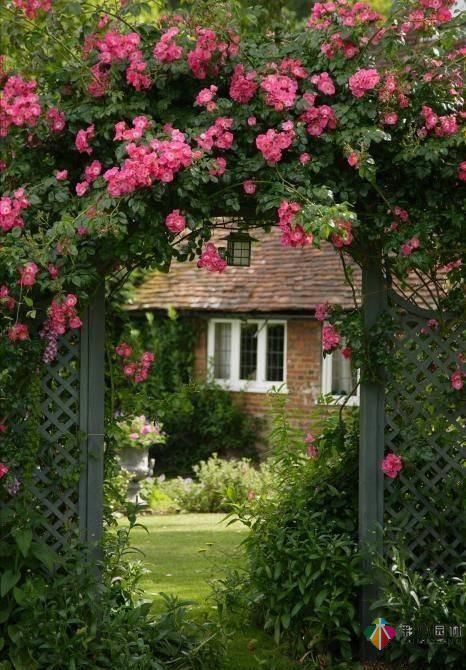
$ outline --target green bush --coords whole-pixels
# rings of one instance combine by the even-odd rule
[[[141,565],[128,561],[128,528],[107,535],[100,571],[92,569],[84,547],[68,547],[60,557],[42,547],[40,553],[34,541],[30,544],[32,555],[28,558],[29,551],[24,535],[15,534],[25,570],[15,585],[7,572],[2,571],[2,601],[0,611],[0,670],[125,670],[207,670],[221,666],[224,650],[222,637],[216,625],[210,621],[190,621],[186,605],[172,598],[165,598],[165,611],[155,618],[150,612],[151,603],[141,601],[142,594],[137,585],[142,573]]]
[[[193,467],[194,478],[184,478],[166,479],[162,476],[153,481],[149,486],[143,489],[142,496],[153,510],[161,512],[168,511],[182,510],[186,512],[226,512],[231,511],[232,505],[245,503],[261,495],[263,491],[270,489],[273,477],[269,464],[266,462],[257,467],[249,459],[229,460],[220,459],[216,453],[206,461],[202,461]]]
[[[359,630],[357,607],[357,590],[363,579],[357,540],[357,456],[358,434],[354,415],[348,415],[346,425],[340,424],[335,416],[328,419],[326,428],[318,442],[319,456],[315,459],[306,458],[302,438],[289,424],[280,409],[275,417],[272,439],[275,449],[276,494],[256,498],[252,516],[249,508],[237,508],[240,519],[252,529],[246,540],[247,568],[243,586],[249,600],[252,616],[267,630],[273,633],[277,642],[286,642],[296,658],[306,658],[307,667],[338,667],[337,662],[349,663],[358,656]],[[236,601],[241,598],[237,574],[225,588],[223,602],[233,608]]]
[[[442,670],[446,668],[456,669],[464,666],[464,659],[466,655],[465,627],[466,595],[466,574],[461,578],[447,578],[428,571],[422,574],[407,569],[406,564],[399,551],[393,550],[389,559],[378,562],[384,586],[380,600],[372,606],[395,627],[405,624],[413,628],[411,636],[402,635],[402,631],[398,630],[397,643],[389,645],[386,650],[387,659],[393,662],[408,661],[411,667],[421,670]],[[433,625],[444,625],[446,642],[442,644],[434,637]],[[452,637],[449,630],[455,626],[462,630],[462,637]],[[418,635],[423,630],[428,629],[430,633]],[[425,637],[425,643],[419,643],[419,637]]]
[[[188,477],[192,475],[193,467],[202,460],[207,460],[214,452],[223,457],[242,457],[257,458],[256,446],[261,426],[260,420],[251,417],[235,404],[230,393],[212,384],[188,384],[171,393],[167,393],[158,401],[157,416],[163,424],[166,437],[166,444],[160,447],[156,446],[151,449],[151,456],[155,458],[157,472],[170,476],[179,476]]]

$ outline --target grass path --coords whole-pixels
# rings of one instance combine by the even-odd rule
[[[133,532],[131,544],[144,552],[144,562],[149,572],[141,583],[148,597],[154,600],[154,609],[160,608],[162,601],[160,593],[175,594],[184,600],[193,601],[193,613],[204,611],[215,608],[214,602],[208,598],[211,588],[209,582],[224,575],[227,568],[241,565],[242,555],[240,545],[246,534],[246,529],[238,524],[227,526],[223,514],[188,514],[184,515],[151,516],[141,517],[138,521],[148,529],[136,528]],[[278,654],[272,640],[261,631],[251,627],[246,627],[240,632],[236,633],[229,646],[225,670],[293,670],[297,665]]]

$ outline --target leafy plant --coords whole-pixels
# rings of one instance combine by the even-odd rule
[[[287,642],[295,655],[313,667],[326,659],[333,664],[324,667],[337,667],[338,662],[350,663],[355,656],[359,633],[357,609],[357,592],[363,576],[357,541],[357,456],[358,434],[354,415],[348,415],[346,425],[339,423],[338,417],[330,417],[318,443],[318,457],[313,459],[304,457],[302,443],[279,407],[274,422],[276,495],[257,498],[251,515],[251,509],[238,507],[236,511],[251,530],[244,543],[247,555],[247,568],[242,587],[249,595],[251,616],[273,634],[277,642]],[[232,607],[240,592],[237,579],[226,586],[222,599]],[[231,597],[230,586],[235,590]]]
[[[214,452],[223,457],[237,457],[242,456],[257,458],[256,444],[260,435],[261,421],[245,413],[233,400],[230,393],[212,384],[191,383],[180,387],[172,393],[167,393],[157,404],[159,416],[163,424],[166,437],[166,444],[163,448],[153,447],[150,454],[155,458],[156,471],[167,476],[179,476],[190,477],[193,473],[193,468],[199,461],[208,459]]]
[[[216,453],[206,461],[202,461],[193,467],[194,478],[184,478],[166,479],[162,477],[157,478],[142,494],[152,508],[161,511],[172,508],[177,508],[187,512],[229,512],[234,504],[244,504],[247,500],[251,501],[257,496],[270,489],[273,483],[273,475],[267,462],[262,463],[259,467],[254,466],[250,460],[220,459]]]
[[[59,556],[41,546],[42,570],[29,561],[31,569],[15,581],[6,570],[2,575],[3,597],[11,592],[12,596],[2,608],[3,637],[0,641],[0,667],[4,670],[98,670],[106,668],[117,670],[202,670],[220,665],[223,653],[223,645],[219,629],[210,621],[200,622],[189,620],[186,604],[167,597],[165,610],[158,618],[151,615],[151,603],[141,601],[142,592],[137,586],[143,570],[139,563],[129,560],[132,552],[128,545],[130,531],[135,526],[134,519],[128,528],[121,528],[106,535],[100,570],[90,570],[88,549],[75,545]],[[26,559],[29,554],[28,544],[32,556],[38,558],[34,542],[23,534],[17,534],[17,544]]]
[[[386,651],[387,659],[395,663],[406,661],[412,667],[417,669],[442,670],[446,668],[456,669],[462,667],[465,656],[465,639],[466,573],[462,577],[450,578],[437,575],[429,571],[421,573],[409,569],[399,549],[393,548],[388,559],[378,561],[379,574],[382,580],[381,598],[373,604],[373,609],[380,613],[398,629],[396,643],[389,646]],[[444,638],[443,643],[435,635],[434,626],[444,626]],[[409,629],[402,631],[402,623]]]

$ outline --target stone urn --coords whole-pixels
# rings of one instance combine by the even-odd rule
[[[127,501],[137,505],[142,504],[139,496],[140,488],[140,482],[151,474],[149,459],[149,447],[123,447],[120,451],[120,461],[121,467],[132,475],[131,479],[128,485],[127,497]]]

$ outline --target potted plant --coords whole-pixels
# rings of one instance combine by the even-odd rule
[[[138,503],[138,496],[140,488],[140,481],[151,474],[149,463],[149,448],[155,444],[162,444],[166,441],[161,429],[161,425],[155,422],[151,422],[142,414],[141,416],[131,417],[117,422],[118,435],[117,439],[120,451],[119,457],[122,468],[132,475],[128,488],[127,498],[131,502]]]

